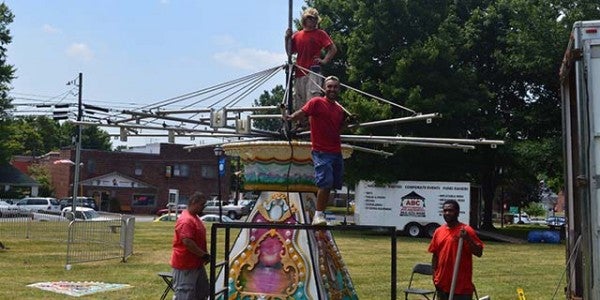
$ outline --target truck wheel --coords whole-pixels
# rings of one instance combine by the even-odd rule
[[[433,235],[435,231],[440,225],[435,223],[431,223],[426,226],[426,232],[429,238],[433,237]]]
[[[408,233],[409,236],[414,237],[419,237],[422,233],[423,229],[422,226],[416,223],[410,223],[405,227],[405,231]]]
[[[234,220],[238,219],[237,218],[237,213],[235,211],[232,211],[228,212],[227,216]]]

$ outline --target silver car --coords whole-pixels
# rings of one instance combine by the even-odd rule
[[[10,204],[4,201],[0,201],[0,217],[11,217],[18,216],[19,214],[19,210],[17,206],[12,204]]]
[[[16,203],[16,207],[17,206],[21,212],[32,212],[41,210],[46,211],[61,212],[60,204],[57,199],[49,197],[26,197]]]

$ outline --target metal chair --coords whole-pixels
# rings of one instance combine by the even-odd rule
[[[406,300],[408,299],[408,294],[412,294],[420,295],[428,299],[436,300],[435,299],[436,294],[435,289],[429,289],[417,288],[413,287],[413,279],[415,274],[421,275],[428,276],[431,282],[431,277],[433,273],[431,264],[417,263],[413,268],[408,286],[404,291]]]
[[[169,292],[170,291],[174,291],[173,286],[173,277],[171,272],[160,272],[159,271],[158,276],[162,278],[167,286],[166,287],[160,299],[162,300],[166,299],[166,297]]]

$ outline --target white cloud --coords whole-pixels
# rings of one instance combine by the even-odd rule
[[[61,32],[58,28],[54,27],[53,26],[48,24],[44,24],[42,27],[42,31],[49,34],[57,34]]]
[[[216,46],[232,46],[236,44],[235,40],[232,36],[228,35],[218,35],[220,36],[216,36],[212,37],[213,43]]]
[[[270,52],[263,50],[246,48],[234,51],[220,52],[213,55],[213,58],[220,63],[236,68],[247,70],[260,70],[284,64],[286,61],[287,57],[285,53],[278,53]]]
[[[66,51],[67,55],[74,58],[86,61],[89,61],[93,59],[94,55],[90,48],[85,44],[81,43],[75,43],[71,45],[70,45]]]

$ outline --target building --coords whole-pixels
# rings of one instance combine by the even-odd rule
[[[0,164],[0,187],[1,189],[0,194],[10,194],[10,190],[25,190],[29,191],[29,195],[36,196],[40,185],[37,181],[28,176],[26,172],[22,171],[22,164],[14,164],[7,163],[3,164]]]
[[[80,159],[80,178],[77,194],[94,198],[102,211],[109,211],[148,214],[165,207],[168,202],[185,203],[196,190],[208,195],[218,195],[218,161],[211,147],[185,149],[185,145],[160,143],[118,152],[82,149]],[[76,157],[75,149],[65,149],[42,157],[38,162],[49,169],[56,198],[71,197],[73,192],[74,164]],[[225,167],[225,175],[221,178],[221,195],[228,195],[230,178],[229,168]]]

